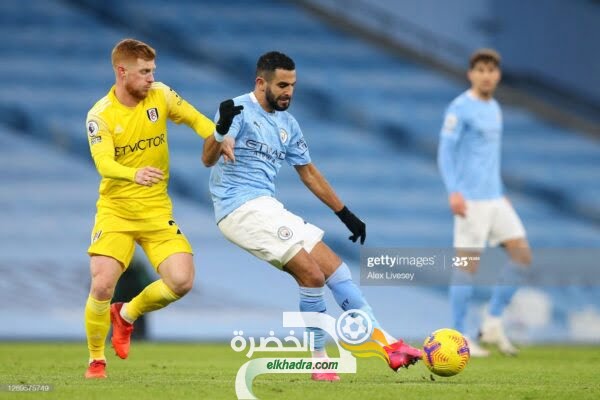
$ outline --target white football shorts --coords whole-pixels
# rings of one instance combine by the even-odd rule
[[[454,248],[469,248],[484,249],[487,242],[491,246],[496,246],[507,240],[526,237],[526,232],[520,219],[511,204],[505,197],[491,200],[466,200],[466,217],[454,215]]]
[[[259,258],[268,262],[274,266],[281,269],[303,248],[308,252],[312,251],[315,245],[322,240],[324,233],[321,229],[305,221],[301,218],[285,209],[282,203],[270,196],[263,196],[248,201],[229,214],[218,223],[218,227],[228,240]]]

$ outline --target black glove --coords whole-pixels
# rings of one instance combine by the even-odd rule
[[[241,113],[244,107],[240,105],[235,107],[233,100],[229,99],[224,101],[220,103],[219,110],[219,119],[216,125],[216,130],[219,134],[223,135],[227,134],[235,116]]]
[[[355,243],[360,237],[360,243],[363,244],[366,238],[366,224],[362,221],[345,206],[344,205],[343,209],[335,213],[346,226],[352,233],[353,235],[348,238]]]

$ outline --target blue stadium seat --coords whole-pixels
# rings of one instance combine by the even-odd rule
[[[92,225],[98,177],[90,160],[84,123],[87,110],[108,91],[114,80],[109,57],[115,41],[132,35],[153,44],[158,51],[156,79],[165,82],[212,119],[220,101],[252,90],[257,55],[274,48],[291,54],[298,66],[297,92],[291,112],[297,117],[309,144],[313,159],[349,206],[368,223],[368,245],[374,247],[450,247],[452,223],[443,186],[435,164],[437,143],[444,107],[466,87],[428,68],[392,56],[368,43],[334,30],[291,3],[272,1],[183,1],[167,3],[157,0],[147,0],[142,8],[126,2],[81,0],[82,8],[69,2],[30,1],[25,8],[17,0],[7,0],[0,3],[0,35],[12,39],[0,42],[0,84],[0,125],[13,127],[0,130],[0,163],[8,173],[0,195],[2,208],[1,249],[8,258],[34,266],[46,262],[63,267],[59,276],[70,282],[81,281],[74,294],[56,302],[57,308],[74,301],[83,304],[88,280],[85,251]],[[600,145],[589,138],[541,120],[525,110],[506,106],[503,170],[509,194],[525,224],[533,247],[600,247],[600,202]],[[220,236],[214,223],[207,185],[209,170],[201,166],[202,141],[185,126],[169,126],[171,157],[171,193],[174,197],[176,217],[198,249],[197,258],[204,271],[200,283],[208,295],[186,298],[182,303],[187,313],[195,313],[198,302],[228,309],[222,326],[236,330],[235,319],[249,307],[255,311],[271,307],[267,299],[244,287],[243,282],[281,294],[287,301],[271,309],[295,308],[295,298],[285,295],[292,285],[276,289],[266,283],[277,273],[234,247]],[[293,211],[326,230],[326,241],[352,264],[356,274],[359,248],[347,240],[348,232],[335,216],[303,187],[293,169],[285,165],[278,179],[278,197]],[[409,302],[412,295],[422,296],[425,304],[444,304],[442,294],[428,289],[366,288],[374,304],[385,310],[388,301]],[[390,312],[381,318],[400,332],[402,320]],[[26,281],[25,272],[14,271],[16,280]],[[215,328],[204,335],[223,336],[223,331]],[[447,317],[441,305],[435,315],[440,320]],[[234,292],[232,307],[221,305],[230,301],[227,292]],[[45,293],[56,293],[56,279]],[[411,333],[434,329],[420,325]],[[216,316],[207,314],[198,321],[207,322]],[[424,310],[415,309],[401,318],[407,318]],[[23,251],[24,242],[36,251]],[[203,326],[189,335],[202,335]],[[80,325],[73,332],[81,336]]]

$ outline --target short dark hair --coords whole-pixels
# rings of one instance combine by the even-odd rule
[[[264,54],[258,59],[256,69],[256,76],[261,76],[269,81],[276,69],[282,69],[286,70],[291,71],[295,70],[295,64],[293,60],[289,57],[281,52],[276,51],[272,51]]]
[[[469,68],[473,69],[478,62],[491,63],[495,64],[498,67],[500,67],[501,60],[501,56],[496,50],[489,48],[482,48],[475,51],[471,56],[469,62]]]

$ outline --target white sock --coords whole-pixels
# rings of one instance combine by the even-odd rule
[[[127,322],[131,324],[135,323],[133,322],[135,321],[131,319],[126,312],[126,308],[128,303],[124,303],[120,311],[120,316]]]

